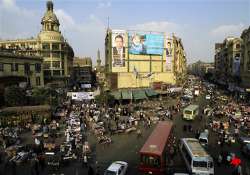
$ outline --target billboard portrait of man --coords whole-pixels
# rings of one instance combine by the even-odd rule
[[[171,38],[167,38],[166,43],[166,71],[171,71],[172,69],[172,49],[173,51],[172,46],[172,40]]]
[[[114,36],[113,41],[113,51],[112,49],[113,55],[113,59],[112,61],[113,67],[124,67],[125,65],[125,48],[124,39],[124,35],[120,34],[118,34]]]
[[[172,45],[170,40],[167,41],[166,54],[168,56],[172,56]]]

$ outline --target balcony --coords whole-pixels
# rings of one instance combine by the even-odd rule
[[[0,72],[0,77],[25,77],[27,76],[23,73],[25,72],[8,72],[2,71],[4,72]]]

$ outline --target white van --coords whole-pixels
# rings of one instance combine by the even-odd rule
[[[199,106],[197,105],[190,105],[186,107],[183,111],[183,119],[190,120],[194,120],[196,116],[197,117],[199,114]]]
[[[209,131],[206,129],[204,132],[200,133],[199,140],[200,144],[203,146],[207,146],[208,144]]]

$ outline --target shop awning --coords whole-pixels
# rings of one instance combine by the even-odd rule
[[[152,89],[145,89],[146,94],[148,97],[157,96],[159,94],[156,92]]]
[[[121,92],[122,96],[122,99],[127,100],[131,100],[133,98],[132,93],[130,90],[122,90],[122,94]]]
[[[120,100],[122,97],[121,92],[119,91],[118,91],[111,92],[111,95],[115,97],[114,98],[117,100]]]
[[[135,100],[144,99],[148,98],[147,97],[144,90],[133,90],[133,96]]]

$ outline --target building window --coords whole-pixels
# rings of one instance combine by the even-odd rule
[[[45,61],[43,65],[44,65],[44,69],[50,69],[51,65],[51,63],[47,61]]]
[[[52,55],[52,57],[56,58],[60,58],[60,52],[53,52]]]
[[[52,46],[52,50],[59,50],[59,44],[55,43],[53,43]]]
[[[24,66],[24,71],[27,76],[30,72],[30,64],[29,63],[25,63]]]
[[[250,71],[250,61],[248,61],[247,66],[247,70]]]
[[[240,49],[241,48],[240,44],[236,44],[236,49]]]
[[[43,43],[42,45],[42,49],[45,50],[50,50],[50,44],[48,43]]]
[[[42,53],[43,57],[50,57],[50,52],[44,52]]]
[[[54,68],[60,68],[60,61],[53,61],[53,63],[52,63]]]
[[[40,77],[36,77],[36,85],[39,86],[41,85]]]
[[[40,73],[41,71],[41,64],[40,63],[36,63],[35,65],[35,69],[36,73]]]
[[[12,63],[11,66],[11,71],[13,72],[17,72],[18,70],[18,63]]]
[[[2,63],[0,63],[0,71],[3,72],[4,70],[4,64]]]
[[[54,70],[53,72],[53,76],[60,76],[61,74],[60,75],[60,70]]]
[[[240,57],[240,53],[236,53],[238,54],[235,54],[236,59],[238,57],[239,58]]]
[[[49,70],[45,70],[44,72],[44,76],[47,77],[51,76],[51,71]]]

